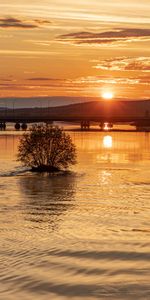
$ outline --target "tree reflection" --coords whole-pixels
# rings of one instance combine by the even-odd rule
[[[71,209],[74,205],[75,181],[75,175],[71,173],[67,172],[61,175],[55,176],[35,174],[20,177],[20,184],[21,192],[24,196],[22,201],[24,202],[26,214],[25,212],[25,219],[33,224],[31,226],[37,226],[43,229],[48,225],[52,230],[56,230],[58,226],[58,222],[62,220],[69,209]]]

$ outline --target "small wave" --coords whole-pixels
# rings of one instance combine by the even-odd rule
[[[139,186],[143,186],[144,185],[149,186],[150,185],[150,181],[132,181],[134,182],[130,182],[134,185]]]
[[[140,170],[137,168],[123,167],[117,167],[113,166],[115,167],[107,166],[109,167],[103,166],[105,167],[101,166],[103,167],[99,167],[99,170],[116,171],[124,171],[135,172]]]
[[[53,250],[49,252],[49,255],[53,255],[54,256],[63,258],[64,257],[69,257],[78,258],[82,259],[82,258],[86,259],[101,260],[105,259],[107,260],[111,260],[130,261],[149,261],[150,257],[150,253],[146,252],[127,251],[85,251],[87,252],[80,250],[76,251],[68,250],[67,251],[63,250],[57,250],[53,251]]]
[[[150,233],[150,229],[140,229],[136,228],[138,229],[134,228],[131,230],[134,232],[139,232]]]

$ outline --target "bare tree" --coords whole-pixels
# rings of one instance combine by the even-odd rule
[[[47,172],[55,171],[63,169],[67,169],[71,165],[76,164],[76,149],[69,134],[65,133],[62,129],[57,126],[47,125],[36,125],[32,126],[29,133],[25,133],[21,139],[18,149],[18,160],[22,162],[26,166],[31,167],[33,171],[49,171]]]

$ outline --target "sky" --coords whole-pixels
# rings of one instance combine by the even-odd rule
[[[104,93],[112,93],[115,98],[132,99],[150,99],[150,27],[149,0],[128,0],[124,1],[120,0],[47,0],[1,0],[0,5],[0,97],[45,97],[49,96],[100,97]]]

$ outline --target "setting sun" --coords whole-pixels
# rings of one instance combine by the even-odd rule
[[[108,100],[112,99],[114,95],[113,94],[112,92],[108,91],[107,92],[103,92],[102,95],[103,98],[107,100]]]

